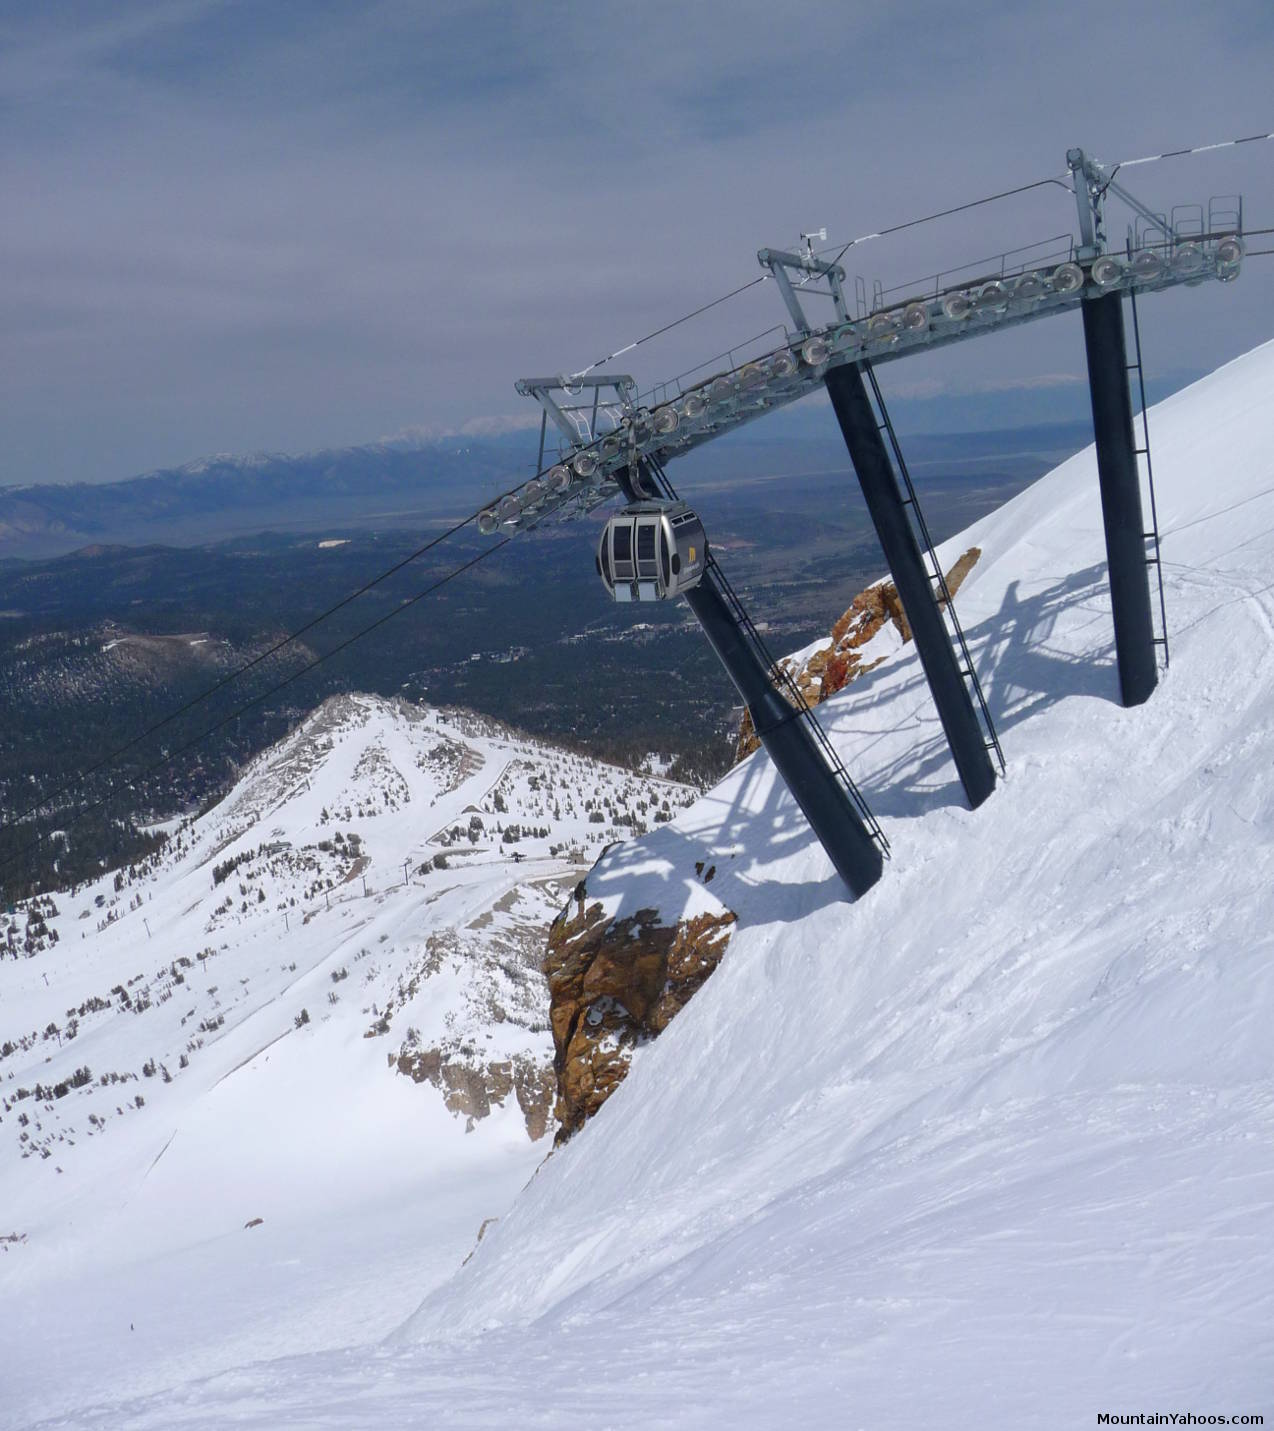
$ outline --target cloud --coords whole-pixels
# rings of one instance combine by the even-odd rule
[[[1272,12],[1256,0],[1233,0],[1224,23],[1190,8],[1084,0],[1064,9],[907,3],[867,8],[806,3],[484,4],[381,0],[370,5],[121,0],[94,19],[76,4],[11,7],[0,23],[0,159],[7,175],[0,300],[0,482],[121,476],[219,450],[308,450],[420,425],[455,431],[486,414],[509,412],[517,376],[575,370],[756,274],[755,250],[821,224],[846,238],[1062,170],[1065,148],[1082,141],[1109,159],[1217,137],[1265,129]],[[1073,205],[1062,189],[1045,189],[855,249],[851,273],[890,284],[1073,228]],[[1212,286],[1155,299],[1143,314],[1150,349],[1208,366],[1266,337],[1272,282],[1254,259],[1232,293]],[[961,350],[944,365],[907,364],[909,382],[1043,384],[1082,361],[1072,324],[1052,321]],[[761,286],[623,357],[642,385],[698,363],[784,318],[771,284]],[[1155,207],[1246,186],[1252,222],[1269,222],[1269,157],[1255,147],[1135,170],[1137,192]]]

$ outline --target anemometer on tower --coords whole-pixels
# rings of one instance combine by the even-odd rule
[[[1166,628],[1155,635],[1148,570],[1159,562],[1136,298],[1151,291],[1237,278],[1244,253],[1242,202],[1237,196],[1155,213],[1116,182],[1116,174],[1076,148],[1066,155],[1070,184],[1077,202],[1080,236],[1019,249],[890,290],[856,281],[851,304],[841,263],[814,254],[827,230],[802,234],[800,252],[760,249],[758,259],[783,301],[790,321],[781,345],[703,378],[701,369],[640,394],[628,375],[592,372],[517,382],[542,407],[539,475],[479,517],[485,534],[529,528],[552,516],[581,515],[621,494],[628,504],[607,522],[597,548],[597,570],[613,599],[626,602],[686,598],[752,715],[758,736],[851,892],[859,896],[879,878],[888,842],[800,694],[771,656],[710,553],[701,522],[667,482],[665,462],[824,386],[830,397],[971,808],[993,791],[999,742],[875,374],[879,364],[1078,308],[1082,314],[1122,699],[1129,707],[1147,700],[1158,680],[1156,648],[1167,650]],[[1134,217],[1121,250],[1108,243],[1105,206],[1111,195],[1129,206]],[[1135,439],[1128,373],[1137,372],[1141,393],[1143,445]],[[550,420],[560,437],[559,461],[544,470],[545,440]],[[1127,362],[1123,297],[1131,302],[1136,362]],[[1144,517],[1138,457],[1145,456],[1152,520]],[[816,298],[832,304],[831,319],[813,322],[805,306]]]

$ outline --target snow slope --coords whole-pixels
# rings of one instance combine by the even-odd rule
[[[255,761],[219,807],[179,827],[153,864],[38,903],[41,919],[0,917],[0,952],[12,942],[22,956],[0,960],[0,1237],[0,1320],[22,1332],[0,1354],[0,1426],[116,1392],[159,1387],[241,1361],[382,1336],[470,1252],[484,1217],[499,1216],[545,1154],[517,1097],[465,1099],[467,1110],[449,1112],[440,1089],[397,1072],[396,1058],[428,1051],[468,1072],[506,1063],[538,1102],[541,1132],[552,1087],[546,992],[539,968],[547,925],[601,845],[693,797],[689,790],[560,751],[468,714],[354,696],[331,700],[275,749]]]
[[[256,1361],[147,1395],[110,1395],[43,1424],[82,1427],[687,1427],[780,1426],[1052,1428],[1095,1424],[1098,1413],[1274,1414],[1274,776],[1274,416],[1274,345],[1266,345],[1156,408],[1152,425],[1172,637],[1172,670],[1147,706],[1118,705],[1093,453],[1082,453],[945,548],[947,560],[975,541],[985,552],[958,601],[1010,763],[1008,778],[977,814],[966,811],[910,646],[819,709],[889,834],[895,855],[880,885],[852,907],[762,756],[753,757],[673,823],[613,852],[589,880],[589,895],[625,911],[657,897],[667,915],[704,897],[693,862],[717,864],[711,895],[741,916],[726,961],[580,1136],[547,1161],[473,1255],[383,1346]],[[303,1314],[305,1288],[277,1299],[278,1318]]]

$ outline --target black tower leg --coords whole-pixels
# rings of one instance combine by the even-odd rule
[[[1124,706],[1145,703],[1158,682],[1141,498],[1127,370],[1127,362],[1121,294],[1113,293],[1083,301],[1082,309],[1120,686]]]
[[[971,808],[977,808],[993,791],[996,777],[973,702],[960,670],[935,592],[902,502],[893,468],[858,365],[851,364],[829,370],[825,381],[887,563],[897,589],[959,775]]]
[[[844,787],[833,774],[799,713],[777,692],[753,647],[749,644],[709,574],[684,596],[749,710],[760,741],[846,886],[858,898],[880,879],[883,866],[882,853],[867,830]]]

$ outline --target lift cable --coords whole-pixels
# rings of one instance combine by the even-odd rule
[[[584,377],[613,360],[627,353],[750,289],[768,281],[769,275],[763,274],[679,317],[569,375],[573,379]]]
[[[865,234],[850,240],[838,249],[830,262],[834,265],[853,247],[872,239],[883,238],[928,223],[1026,192],[1051,185],[1059,185],[1073,194],[1071,186],[1064,177],[1051,176],[899,224],[876,232]]]
[[[10,823],[18,823],[60,798],[98,771],[111,764],[139,744],[293,643],[327,619],[476,520],[476,513],[452,526],[343,598],[276,642],[266,650],[234,669],[216,682],[141,731],[122,745],[110,751],[93,764],[78,772],[57,789],[11,817]]]
[[[213,684],[189,699],[92,764],[69,778],[57,789],[9,818],[8,823],[15,824],[23,821],[81,785],[87,778],[113,763],[145,740],[295,642],[326,620],[476,521],[480,514],[523,485],[519,483],[483,504],[468,516],[458,521],[344,597],[277,641],[266,650],[232,670]],[[548,467],[534,475],[543,478]]]
[[[1274,139],[1274,133],[1262,133],[1239,138],[1169,151],[1159,154],[1123,160],[1115,167],[1129,167],[1151,163],[1173,158],[1194,155],[1255,142]]]
[[[1065,177],[1048,177],[874,232],[858,236],[841,246],[831,263],[836,263],[850,248],[872,239],[882,238],[923,224],[1035,189],[1054,184],[1073,192]],[[771,274],[765,273],[600,358],[568,376],[575,378],[584,377],[613,360],[624,355],[738,295],[770,280]],[[832,251],[836,245],[831,245],[819,253]]]
[[[505,537],[482,551],[301,667],[264,691],[244,701],[233,710],[184,743],[143,768],[132,778],[140,780],[169,764],[239,717],[379,628],[395,616],[427,597],[509,544],[513,537]],[[37,836],[0,861],[1,873],[38,847],[43,837]],[[70,819],[66,828],[72,827],[91,813],[107,804],[118,793],[113,790],[82,809]]]

